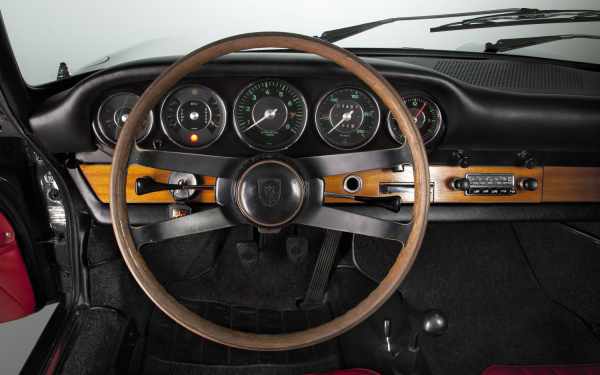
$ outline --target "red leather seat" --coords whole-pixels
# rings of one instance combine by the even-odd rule
[[[18,319],[34,312],[35,308],[35,299],[33,291],[25,265],[21,256],[20,249],[16,241],[14,229],[4,214],[0,212],[0,323]]]
[[[550,366],[546,365],[534,366],[493,365],[484,370],[483,375],[600,375],[600,364],[593,364],[589,365],[554,365]],[[305,374],[308,375],[378,375],[380,374],[372,370],[364,369],[349,369],[345,370],[336,370],[331,372],[319,374]]]
[[[590,365],[551,365],[527,366],[492,365],[485,370],[482,375],[600,375],[600,364],[592,364]]]

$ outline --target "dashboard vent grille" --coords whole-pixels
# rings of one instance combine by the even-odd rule
[[[435,64],[434,69],[457,79],[474,85],[493,88],[548,90],[581,89],[583,85],[582,77],[578,72],[565,68],[544,64],[529,64],[498,61],[475,61],[453,60],[440,60]]]

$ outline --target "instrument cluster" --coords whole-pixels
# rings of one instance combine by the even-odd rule
[[[185,84],[177,87],[164,97],[157,114],[150,111],[136,142],[142,142],[158,126],[169,140],[179,147],[189,149],[201,149],[210,146],[220,138],[227,126],[232,126],[239,139],[252,149],[264,152],[282,151],[294,145],[302,136],[309,124],[309,104],[302,92],[285,80],[273,78],[255,80],[242,88],[234,99],[231,109],[232,123],[228,124],[228,109],[222,97],[212,89],[200,84]],[[383,112],[378,101],[371,92],[363,88],[349,85],[336,88],[322,94],[312,109],[316,133],[324,143],[336,150],[357,150],[369,144],[378,133],[383,132],[401,146],[405,141],[390,111]],[[94,134],[100,143],[110,146],[114,146],[124,123],[139,97],[136,93],[122,91],[107,96],[99,106],[93,126]],[[438,138],[444,125],[442,111],[436,102],[422,93],[403,95],[404,102],[419,130],[425,145]]]

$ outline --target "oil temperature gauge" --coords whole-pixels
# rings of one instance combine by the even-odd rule
[[[440,109],[436,103],[431,100],[421,96],[408,96],[403,98],[404,103],[412,116],[413,120],[419,131],[422,137],[424,145],[430,142],[437,136],[441,129],[443,123]],[[392,137],[400,144],[404,144],[405,140],[404,136],[401,132],[391,112],[389,112],[387,118],[388,129]]]

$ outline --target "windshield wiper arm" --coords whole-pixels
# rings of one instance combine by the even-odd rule
[[[504,52],[516,49],[562,40],[573,39],[596,39],[600,40],[600,35],[584,34],[560,34],[558,35],[553,35],[532,37],[518,38],[500,39],[493,43],[490,42],[486,43],[484,52],[496,53],[499,52]]]
[[[506,9],[500,9],[483,11],[467,12],[460,13],[442,14],[421,16],[399,17],[389,18],[342,28],[325,31],[318,37],[321,39],[333,43],[345,39],[363,32],[383,25],[400,21],[423,20],[432,19],[449,18],[475,16],[495,14],[511,14],[521,9],[519,8],[510,8]]]
[[[496,14],[473,18],[451,23],[436,27],[430,29],[430,32],[438,32],[471,29],[517,25],[552,23],[591,22],[600,21],[600,10],[545,10],[526,8],[522,8],[517,10],[500,14]]]

